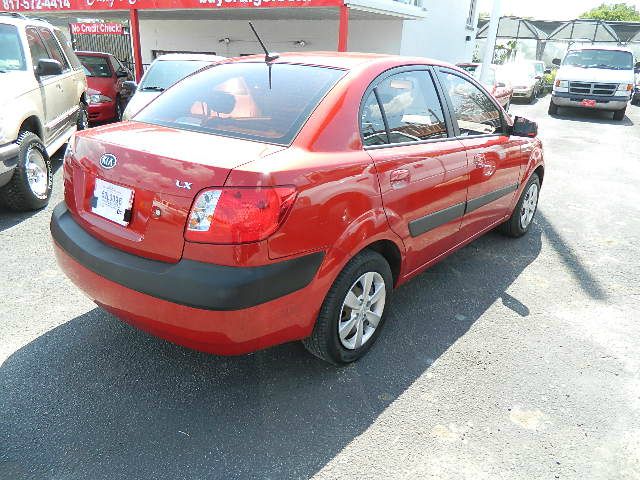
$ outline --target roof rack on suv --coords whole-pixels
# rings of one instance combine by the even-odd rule
[[[26,17],[20,13],[16,12],[12,12],[2,11],[1,10],[0,15],[6,15],[11,16],[15,18],[27,19],[27,17]]]

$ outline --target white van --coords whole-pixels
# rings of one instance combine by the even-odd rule
[[[559,59],[554,59],[553,63],[560,66],[557,72],[549,108],[549,114],[557,114],[559,107],[577,107],[613,111],[614,120],[622,120],[633,92],[634,80],[634,73],[633,54],[629,49],[618,47],[589,46],[569,50],[561,63]]]

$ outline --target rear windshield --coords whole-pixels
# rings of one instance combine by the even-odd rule
[[[0,24],[0,73],[9,70],[25,70],[25,60],[20,40],[17,29],[13,25]]]
[[[154,62],[146,73],[140,86],[141,90],[161,91],[170,87],[178,81],[194,72],[211,64],[209,61],[165,60]]]
[[[107,58],[103,57],[93,56],[78,54],[78,57],[83,67],[83,71],[87,77],[110,78],[112,75]]]
[[[573,66],[584,68],[593,68],[619,70],[631,70],[633,67],[633,55],[629,52],[610,50],[589,49],[585,50],[572,51],[567,54],[562,64],[564,65]]]
[[[289,144],[318,103],[344,74],[343,70],[290,64],[273,64],[270,68],[265,62],[253,63],[231,63],[217,65],[189,77],[161,95],[135,117],[136,121],[208,133],[280,144]]]

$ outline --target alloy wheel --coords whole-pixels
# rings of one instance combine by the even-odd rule
[[[41,152],[35,148],[31,148],[28,153],[25,167],[28,184],[33,194],[40,199],[44,199],[47,197],[48,183],[48,170],[46,162]]]
[[[337,327],[340,341],[343,347],[350,350],[354,350],[360,348],[371,338],[378,326],[384,310],[386,295],[386,287],[383,277],[377,272],[366,272],[355,281],[348,292],[343,302]]]
[[[536,183],[532,183],[529,187],[525,195],[524,200],[522,204],[520,215],[520,222],[523,229],[527,228],[531,222],[534,216],[537,207],[538,195],[538,186]]]

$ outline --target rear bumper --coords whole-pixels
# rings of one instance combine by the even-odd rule
[[[51,227],[58,263],[67,276],[96,303],[132,325],[171,341],[192,348],[217,354],[240,354],[308,336],[322,300],[321,292],[311,283],[323,259],[323,253],[318,253],[259,267],[229,267],[183,259],[174,265],[138,257],[108,246],[85,232],[75,221],[63,203],[55,208],[52,216]]]
[[[581,95],[563,92],[553,92],[551,101],[556,105],[560,107],[581,107],[580,102],[585,99],[594,100],[596,101],[596,107],[587,107],[585,108],[594,109],[616,111],[625,108],[629,101],[629,97],[623,96],[612,96],[590,95]]]

